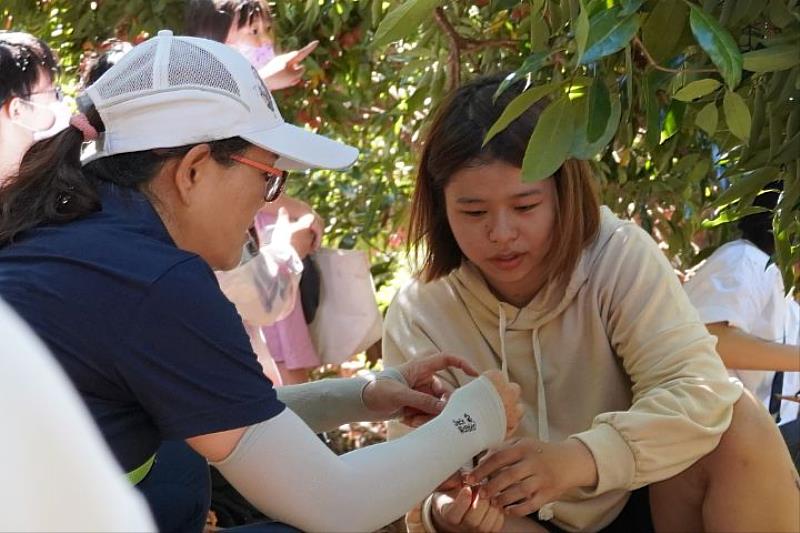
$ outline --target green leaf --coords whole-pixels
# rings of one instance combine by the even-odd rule
[[[797,45],[779,45],[745,53],[743,56],[743,69],[755,72],[768,72],[784,70],[791,68],[800,63],[800,53]]]
[[[407,0],[388,13],[382,21],[375,33],[373,44],[376,47],[381,47],[400,39],[408,35],[413,31],[417,30],[426,17],[430,16],[432,11],[441,4],[444,0]]]
[[[745,102],[738,94],[731,91],[727,91],[723,100],[723,109],[725,113],[726,122],[731,133],[743,141],[748,141],[751,127],[751,117],[750,112]]]
[[[720,207],[737,201],[741,198],[746,196],[755,194],[779,175],[780,169],[773,167],[765,167],[760,169],[752,171],[735,174],[729,177],[731,184],[711,205],[715,207]]]
[[[660,134],[660,143],[663,143],[675,135],[680,129],[685,111],[687,105],[682,102],[673,100],[670,105],[664,118]]]
[[[701,223],[701,227],[705,229],[710,229],[726,223],[733,222],[742,218],[750,215],[769,211],[768,209],[756,206],[751,206],[739,211],[726,210],[721,213],[715,218],[711,220],[705,220]]]
[[[562,86],[560,82],[555,82],[548,84],[530,88],[516,97],[508,104],[503,112],[487,133],[482,146],[484,146],[496,135],[507,127],[510,123],[514,121],[532,105],[544,97],[550,94]]]
[[[532,182],[548,178],[555,173],[567,157],[573,138],[575,126],[575,107],[567,95],[563,95],[549,105],[542,113],[531,137],[523,159],[522,168],[522,176],[524,181]]]
[[[587,128],[587,142],[593,143],[600,139],[602,135],[605,131],[611,114],[611,104],[609,90],[605,83],[601,77],[597,77],[590,89],[589,96],[588,121]]]
[[[691,29],[697,41],[716,66],[729,88],[733,89],[740,83],[742,74],[742,55],[729,32],[719,25],[717,21],[694,4],[689,4],[690,10],[690,23]]]
[[[710,160],[706,159],[702,159],[698,164],[696,164],[687,177],[687,181],[690,183],[696,183],[698,182],[707,175],[712,166]]]
[[[575,27],[575,35],[577,54],[576,64],[581,64],[581,60],[585,51],[588,40],[590,27],[588,11],[584,0],[580,0],[581,8]]]
[[[707,95],[716,90],[721,84],[720,82],[714,79],[708,78],[694,81],[684,86],[673,95],[673,98],[681,101],[688,102]]]
[[[612,94],[610,97],[611,109],[609,118],[606,124],[606,129],[597,141],[590,143],[587,138],[588,116],[588,103],[586,97],[572,102],[576,107],[576,120],[575,133],[570,152],[570,156],[577,159],[588,160],[593,158],[605,148],[617,132],[620,122],[622,108],[619,94]]]
[[[696,116],[695,120],[695,124],[704,131],[706,132],[709,137],[713,136],[717,130],[718,122],[718,110],[715,102],[711,102],[701,109]]]
[[[658,62],[664,62],[670,58],[681,37],[687,20],[688,11],[683,3],[677,0],[659,0],[647,18],[642,30],[642,39],[651,56]]]
[[[529,74],[535,74],[544,64],[549,57],[549,52],[545,51],[538,51],[528,56],[523,63],[517,70],[502,81],[494,95],[495,100],[510,86]]]
[[[590,19],[590,28],[588,37],[587,48],[581,59],[579,64],[586,64],[594,62],[604,57],[622,50],[630,41],[640,28],[640,19],[636,13],[623,18],[618,18],[621,8],[617,7],[602,11]]]
[[[634,13],[641,7],[645,0],[621,0],[622,8],[621,12],[619,14],[620,17],[624,17]]]

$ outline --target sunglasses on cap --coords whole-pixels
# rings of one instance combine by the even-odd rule
[[[273,202],[280,196],[285,184],[287,176],[287,171],[278,169],[267,164],[255,161],[240,155],[233,155],[229,157],[235,161],[259,170],[263,172],[263,176],[266,184],[264,198],[265,202]]]

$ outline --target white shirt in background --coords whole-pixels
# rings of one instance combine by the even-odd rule
[[[716,250],[711,256],[689,272],[684,287],[692,303],[698,311],[702,322],[706,324],[724,322],[746,333],[767,341],[798,345],[800,318],[795,314],[797,303],[784,295],[784,287],[780,272],[774,264],[770,264],[770,257],[747,240],[740,239],[725,244]],[[755,370],[728,370],[731,375],[740,379],[745,386],[768,407],[775,372]],[[783,393],[791,395],[796,393],[800,384],[800,376],[795,372],[785,372]],[[781,422],[788,422],[798,417],[798,403],[785,401],[781,405]]]
[[[128,481],[107,447],[83,403],[66,376],[44,346],[6,304],[0,300],[0,417],[3,429],[0,441],[0,531],[83,531],[156,531],[145,501]]]

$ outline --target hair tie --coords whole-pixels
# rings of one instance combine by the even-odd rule
[[[70,119],[70,125],[81,131],[83,135],[84,142],[88,142],[96,140],[98,137],[98,133],[95,127],[92,126],[86,115],[82,113],[74,114]]]

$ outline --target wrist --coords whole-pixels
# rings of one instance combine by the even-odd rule
[[[568,463],[573,467],[570,469],[572,476],[572,480],[571,487],[593,488],[597,485],[598,479],[597,467],[593,455],[587,446],[580,440],[576,438],[568,438],[563,444],[568,453]]]

